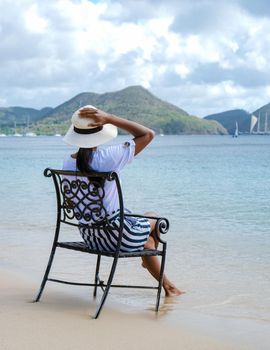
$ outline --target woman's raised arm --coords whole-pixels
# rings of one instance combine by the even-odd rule
[[[140,152],[151,142],[155,135],[154,131],[138,123],[107,113],[101,110],[92,108],[82,108],[80,111],[80,117],[87,118],[91,119],[91,123],[89,119],[89,126],[100,126],[106,124],[112,124],[121,129],[126,131],[134,136],[135,148],[135,156]]]

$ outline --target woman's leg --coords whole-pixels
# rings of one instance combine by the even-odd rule
[[[142,257],[143,264],[142,264],[150,273],[156,280],[159,280],[160,272],[160,264],[159,260],[157,256],[144,256],[146,257]],[[144,249],[157,249],[159,242],[154,233],[155,228],[156,220],[152,219],[149,219],[150,224],[151,228],[151,232],[144,247],[146,248]],[[166,296],[176,296],[181,294],[184,293],[184,292],[175,287],[173,283],[169,280],[165,274],[164,273],[163,283],[163,287],[165,291]],[[144,215],[151,216],[157,216],[157,214],[153,212],[148,212]]]
[[[155,233],[155,229],[156,221],[155,219],[148,219],[148,220],[150,224],[150,235],[154,240],[155,244],[155,248],[152,249],[157,249],[157,248],[159,244],[158,237],[157,239],[156,233],[159,237],[160,233],[160,232]],[[147,216],[158,217],[158,214],[155,212],[147,212],[143,215]]]

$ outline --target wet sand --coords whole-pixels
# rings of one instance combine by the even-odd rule
[[[224,350],[239,349],[237,345],[228,344],[212,337],[197,334],[189,329],[182,329],[179,325],[167,324],[156,317],[154,312],[145,312],[131,313],[111,303],[107,303],[99,319],[94,321],[89,315],[94,313],[95,303],[91,297],[87,300],[80,298],[80,294],[66,292],[62,286],[49,284],[41,303],[31,303],[37,291],[39,280],[36,284],[21,277],[16,273],[5,270],[0,270],[1,277],[0,300],[1,307],[0,312],[0,350],[45,349],[74,349],[78,350],[91,349],[159,349],[212,350]]]

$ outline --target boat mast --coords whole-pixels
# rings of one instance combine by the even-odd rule
[[[260,131],[260,111],[259,114],[257,127],[257,133],[261,132]]]

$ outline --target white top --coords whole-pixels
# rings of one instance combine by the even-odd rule
[[[121,144],[113,145],[93,151],[92,161],[90,162],[90,166],[93,171],[102,172],[106,172],[115,171],[119,174],[122,169],[128,164],[132,162],[135,154],[135,142],[132,140]],[[103,201],[105,207],[109,215],[119,209],[119,203],[116,185],[114,181],[106,181],[104,189],[105,191],[105,197]],[[76,159],[72,158],[69,154],[64,160],[63,166],[63,170],[78,171],[76,164]]]

